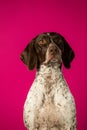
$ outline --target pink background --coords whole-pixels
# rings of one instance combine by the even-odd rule
[[[20,58],[20,54],[21,52],[30,40],[38,34],[43,32],[50,31],[58,32],[64,36],[75,52],[75,59],[73,60],[71,69],[68,70],[63,67],[63,71],[65,78],[67,81],[71,90],[71,91],[75,98],[76,106],[77,110],[78,130],[86,130],[87,128],[87,68],[86,70],[87,62],[86,58],[87,46],[87,1],[85,0],[41,0],[21,1],[23,0],[17,1],[19,0],[0,0],[0,130],[26,130],[25,126],[24,128],[22,113],[23,115],[23,107],[25,99],[29,89],[34,79],[35,74],[35,70],[33,71],[28,71],[24,64],[21,62]]]

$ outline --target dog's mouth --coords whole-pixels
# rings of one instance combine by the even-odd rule
[[[43,63],[45,65],[49,64],[50,63],[58,63],[59,62],[59,58],[58,55],[54,55],[56,56],[52,55],[48,57]]]
[[[50,62],[58,62],[58,59],[55,57],[51,59]]]

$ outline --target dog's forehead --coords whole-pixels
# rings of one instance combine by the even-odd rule
[[[60,35],[59,35],[56,33],[41,33],[43,34],[39,34],[36,39],[36,43],[37,43],[42,40],[45,39],[43,40],[51,41],[55,41],[59,42],[61,38]]]
[[[50,40],[49,36],[45,33],[38,35],[36,39],[36,43],[37,43],[44,39],[45,40],[50,41]]]

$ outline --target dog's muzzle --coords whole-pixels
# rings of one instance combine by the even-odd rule
[[[50,43],[48,50],[50,54],[51,55],[56,56],[54,55],[58,54],[58,50],[57,46],[53,43]]]

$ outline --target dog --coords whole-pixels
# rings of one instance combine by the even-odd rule
[[[66,68],[70,68],[71,61],[73,60],[75,56],[74,52],[67,42],[63,36],[55,32],[50,32],[48,33],[43,33],[39,35],[38,35],[33,39],[31,41],[22,52],[21,55],[21,59],[26,66],[27,64],[27,66],[29,70],[33,70],[35,67],[37,71],[35,79],[28,93],[26,100],[24,104],[24,110],[23,115],[24,119],[24,123],[28,130],[76,130],[76,108],[74,99],[66,82],[62,73],[62,62]]]

